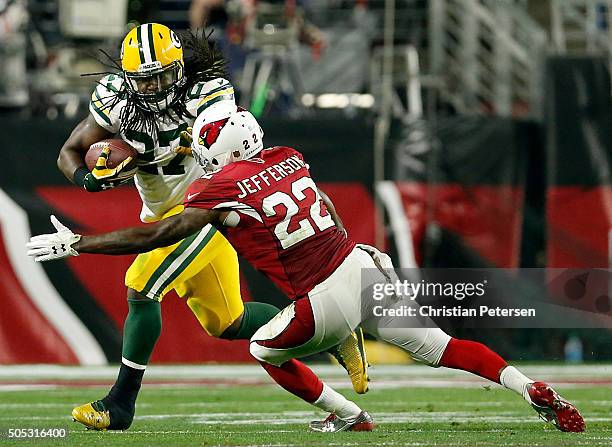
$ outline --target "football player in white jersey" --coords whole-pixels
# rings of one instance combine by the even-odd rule
[[[235,104],[233,86],[224,77],[224,60],[208,43],[206,38],[187,33],[181,37],[163,24],[147,23],[131,30],[124,38],[121,49],[121,68],[100,80],[92,95],[89,116],[79,123],[61,149],[57,165],[69,180],[91,192],[99,192],[127,181],[133,177],[143,204],[140,217],[143,222],[155,222],[181,212],[185,192],[192,181],[203,175],[203,170],[190,154],[190,147],[183,141],[196,116],[211,105],[223,101]],[[139,255],[127,271],[125,280],[129,310],[124,327],[121,369],[116,383],[104,399],[76,407],[72,413],[74,419],[93,429],[126,429],[131,425],[135,410],[135,403],[145,369],[161,330],[160,303],[167,292],[174,290],[184,299],[206,332],[213,336],[229,339],[249,339],[257,329],[276,315],[279,309],[268,304],[255,302],[243,304],[240,293],[237,254],[222,234],[210,225],[173,245]],[[91,144],[117,135],[138,151],[137,169],[125,172],[125,162],[113,169],[106,169],[104,156],[98,160],[99,167],[91,173],[84,164],[84,155]],[[346,340],[333,352],[350,374],[356,392],[367,391],[367,367],[360,334]]]

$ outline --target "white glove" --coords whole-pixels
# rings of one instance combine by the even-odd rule
[[[78,256],[79,254],[76,250],[72,248],[72,244],[76,243],[81,239],[81,235],[75,234],[68,228],[61,223],[54,215],[51,215],[51,222],[57,231],[56,233],[33,236],[25,246],[28,250],[27,255],[33,257],[36,262],[41,262],[65,258],[69,256]]]

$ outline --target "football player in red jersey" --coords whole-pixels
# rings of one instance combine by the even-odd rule
[[[393,316],[376,316],[371,312],[373,298],[362,293],[364,287],[387,282],[393,273],[390,257],[375,248],[354,243],[335,223],[333,206],[311,179],[308,166],[300,153],[289,147],[263,148],[261,128],[251,114],[235,107],[221,104],[212,106],[199,116],[194,125],[193,157],[209,172],[191,185],[185,196],[185,209],[182,213],[146,227],[131,228],[94,236],[76,235],[53,218],[57,233],[32,237],[28,254],[40,262],[83,253],[122,254],[143,252],[173,243],[211,224],[220,228],[237,251],[255,267],[273,281],[294,302],[258,330],[251,339],[250,351],[276,381],[290,392],[330,414],[326,420],[310,422],[311,430],[324,432],[373,430],[373,420],[367,413],[322,382],[311,370],[294,359],[323,351],[343,340],[358,326],[375,336],[403,348],[415,358],[432,366],[443,366],[468,371],[500,384],[522,396],[542,417],[563,431],[584,431],[585,423],[578,410],[545,383],[531,380],[481,343],[453,338],[437,327],[403,328]],[[392,309],[403,301],[391,296],[383,305]]]

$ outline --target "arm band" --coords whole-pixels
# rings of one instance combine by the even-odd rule
[[[90,172],[85,166],[80,166],[82,167],[77,168],[74,173],[73,176],[73,182],[77,185],[81,187],[84,187],[84,180],[86,175]]]

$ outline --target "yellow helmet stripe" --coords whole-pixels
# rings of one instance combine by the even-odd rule
[[[138,26],[136,32],[136,37],[139,50],[140,62],[141,64],[145,63],[145,58],[144,54],[143,49],[141,34],[142,26]]]

